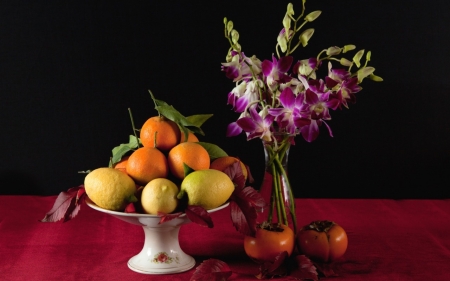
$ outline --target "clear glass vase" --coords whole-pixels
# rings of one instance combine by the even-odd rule
[[[262,209],[258,215],[258,223],[260,224],[265,222],[270,223],[280,223],[288,226],[297,234],[297,223],[295,213],[295,202],[287,171],[288,167],[288,159],[290,147],[293,140],[293,136],[285,133],[274,134],[274,140],[269,141],[263,140],[263,144],[265,157],[265,170],[262,184],[260,189],[260,193],[266,202],[266,207]]]

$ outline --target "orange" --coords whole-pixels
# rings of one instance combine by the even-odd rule
[[[188,166],[194,170],[199,170],[208,169],[210,164],[210,159],[209,154],[205,148],[199,144],[195,142],[182,142],[170,150],[168,154],[168,163],[171,174],[180,179],[184,179],[184,163]]]
[[[163,178],[167,177],[168,173],[168,168],[167,159],[165,155],[158,149],[153,147],[141,147],[136,150],[129,156],[128,161],[126,168],[127,174],[132,178],[139,184],[145,185],[152,180],[156,178]]]
[[[246,180],[248,176],[248,172],[245,164],[239,159],[235,157],[229,156],[224,156],[222,157],[216,158],[216,159],[212,161],[210,167],[211,169],[215,169],[223,172],[226,168],[237,162],[239,162],[242,169],[242,174]]]
[[[187,142],[199,142],[199,140],[195,135],[194,133],[190,132],[188,134]],[[185,137],[183,132],[181,132],[181,137],[180,142],[185,142]]]
[[[162,151],[168,151],[180,142],[181,134],[179,127],[176,123],[168,119],[163,116],[155,116],[150,118],[145,122],[140,131],[140,139],[144,147],[156,147]],[[156,143],[155,140],[155,134],[156,136]]]
[[[128,161],[129,156],[123,156],[121,160],[114,165],[114,168],[119,170],[125,173],[126,173],[126,168]]]

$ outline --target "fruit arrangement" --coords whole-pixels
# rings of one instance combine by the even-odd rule
[[[89,172],[86,176],[84,182],[84,189],[89,198],[99,207],[110,210],[157,215],[165,215],[183,211],[186,206],[199,206],[206,210],[217,208],[229,200],[235,188],[232,178],[226,173],[226,169],[237,167],[246,181],[250,170],[236,157],[229,156],[215,144],[200,142],[196,134],[205,135],[200,127],[211,115],[196,115],[185,117],[171,106],[163,101],[155,99],[150,91],[158,114],[147,119],[140,129],[134,128],[134,123],[131,116],[134,135],[130,135],[129,143],[119,145],[112,150],[112,156],[108,167],[101,167]]]

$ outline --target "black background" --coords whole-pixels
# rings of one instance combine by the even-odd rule
[[[263,173],[263,151],[259,140],[246,141],[243,135],[232,138],[225,138],[226,125],[238,117],[226,103],[228,93],[234,85],[219,69],[229,46],[223,35],[223,17],[233,20],[240,35],[240,42],[246,55],[257,55],[261,60],[271,59],[288,1],[148,1],[136,0],[131,1],[1,1],[0,8],[0,114],[1,135],[0,188],[2,194],[29,194],[52,195],[83,183],[84,175],[77,172],[107,165],[113,147],[126,142],[132,131],[127,108],[131,108],[137,127],[156,112],[147,90],[152,90],[156,97],[171,104],[185,115],[208,113],[215,114],[202,127],[206,135],[199,140],[216,143],[231,155],[240,157],[250,167],[258,185]],[[450,160],[450,124],[448,115],[450,88],[448,73],[450,58],[448,51],[450,21],[447,1],[412,1],[310,0],[306,2],[307,12],[322,10],[322,15],[310,25],[316,31],[308,46],[295,52],[296,60],[315,56],[322,49],[335,45],[355,44],[358,49],[372,50],[372,65],[385,82],[364,81],[356,103],[347,110],[332,112],[331,126],[335,137],[329,137],[324,126],[317,141],[309,143],[298,137],[289,159],[289,170],[297,198],[450,198],[447,177]],[[297,15],[301,10],[301,1],[292,1]]]

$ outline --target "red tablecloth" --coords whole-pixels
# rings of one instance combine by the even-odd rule
[[[84,204],[77,218],[65,223],[43,223],[39,221],[52,206],[56,196],[45,197],[31,196],[0,196],[0,264],[1,280],[180,280],[189,280],[196,268],[183,273],[168,275],[143,275],[130,270],[127,266],[128,259],[138,253],[143,247],[144,234],[141,227],[129,224],[106,214],[94,210]],[[299,224],[304,225],[314,220],[325,219],[336,221],[346,229],[349,239],[348,249],[343,260],[333,266],[339,277],[324,278],[321,280],[443,280],[450,280],[450,200],[329,199],[296,199]],[[216,258],[226,262],[231,267],[233,274],[229,280],[257,280],[254,276],[258,271],[258,267],[246,257],[243,248],[243,237],[233,228],[229,215],[229,207],[212,214],[215,227],[210,229],[191,223],[181,227],[179,238],[182,249],[196,259],[197,265],[208,258]]]

